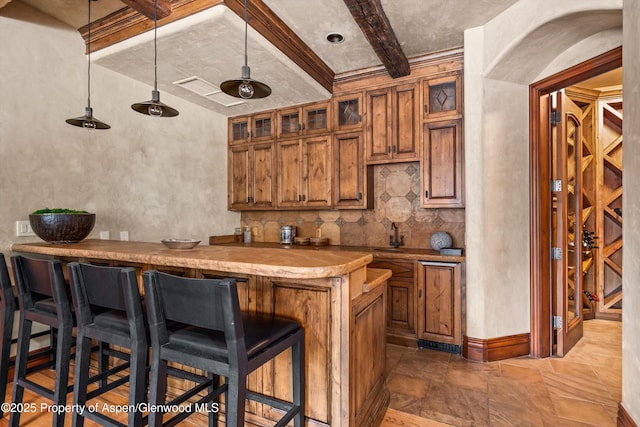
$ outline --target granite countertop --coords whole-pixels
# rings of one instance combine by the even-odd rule
[[[372,254],[374,258],[397,259],[419,260],[447,262],[465,262],[464,255],[460,256],[442,255],[438,251],[431,249],[402,247],[398,248],[388,247],[375,247],[357,246],[335,245],[320,246],[302,245],[283,245],[278,243],[268,242],[263,242],[241,243],[233,242],[235,243],[214,243],[215,246],[258,248],[277,248],[285,250],[312,250],[324,252],[329,251],[339,252],[344,251],[366,252]]]

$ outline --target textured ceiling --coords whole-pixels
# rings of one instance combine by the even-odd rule
[[[158,53],[158,84],[160,91],[182,97],[224,115],[230,116],[328,98],[331,95],[274,46],[251,28],[249,32],[248,55],[252,78],[271,85],[273,92],[271,97],[231,106],[226,106],[178,86],[174,82],[197,76],[216,86],[226,79],[239,78],[243,61],[244,21],[225,6],[220,5],[159,28],[157,41]],[[463,47],[463,30],[484,24],[518,0],[380,0],[406,56],[410,58],[444,50]],[[350,14],[343,0],[263,0],[336,74],[381,65],[381,63]],[[91,54],[93,62],[150,85],[153,83],[153,32],[149,32]],[[76,29],[87,24],[87,2],[80,0],[12,0],[24,2]],[[92,3],[92,22],[125,6],[121,0],[100,0]],[[329,32],[339,32],[346,38],[342,44],[331,44],[325,40]],[[228,103],[236,98],[214,95],[215,99]]]

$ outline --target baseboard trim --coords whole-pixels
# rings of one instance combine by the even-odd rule
[[[624,408],[621,402],[618,405],[617,423],[617,427],[638,427],[638,425]]]
[[[474,338],[465,336],[463,340],[463,346],[462,353],[464,357],[471,361],[484,362],[488,362],[528,355],[530,354],[530,333],[521,334],[487,339]]]

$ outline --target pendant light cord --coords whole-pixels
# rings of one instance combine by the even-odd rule
[[[154,91],[157,91],[157,0],[154,0]]]
[[[248,19],[247,4],[248,0],[244,0],[244,9],[245,29],[245,53],[244,57],[245,61],[244,63],[245,67],[248,65],[247,50],[247,41],[248,35],[247,37],[248,29]]]
[[[88,92],[87,107],[89,108],[91,107],[90,100],[90,82],[91,74],[90,70],[91,66],[91,62],[90,58],[91,54],[91,1],[93,0],[88,0],[88,41],[87,45],[88,53],[88,64],[87,71],[88,75],[87,82],[87,94]]]

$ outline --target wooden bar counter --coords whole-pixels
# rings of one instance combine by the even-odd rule
[[[136,267],[141,288],[141,272],[151,269],[193,277],[235,277],[238,281],[240,303],[243,310],[277,315],[295,319],[305,328],[305,408],[306,426],[375,426],[381,422],[389,402],[389,394],[385,381],[385,359],[386,283],[391,274],[389,270],[366,268],[373,258],[370,253],[343,251],[312,251],[296,249],[214,246],[199,245],[189,250],[170,250],[160,243],[89,240],[73,244],[13,244],[12,249],[15,253],[53,256],[65,262],[76,260],[97,264]],[[249,388],[285,399],[291,399],[290,353],[285,353],[253,374],[249,380]],[[259,426],[269,426],[281,415],[269,407],[251,402],[247,407],[247,422]]]

